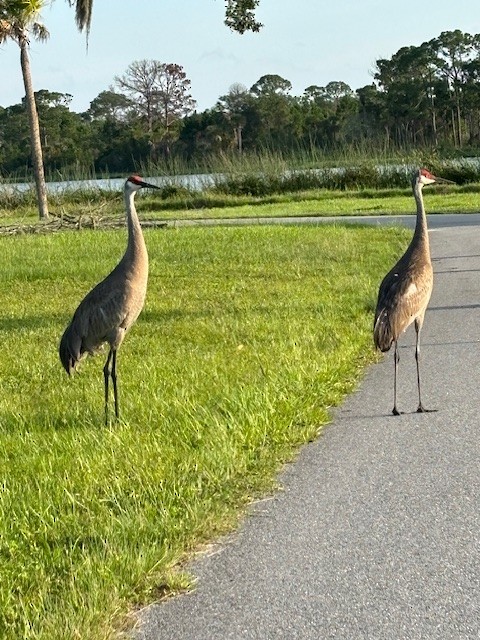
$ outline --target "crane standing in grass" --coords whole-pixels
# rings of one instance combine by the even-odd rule
[[[416,347],[415,354],[417,370],[418,404],[417,412],[426,412],[421,399],[419,366],[420,344],[420,335],[425,313],[433,289],[433,272],[430,254],[426,215],[422,195],[423,186],[439,182],[449,183],[450,181],[436,177],[424,168],[414,172],[412,182],[413,192],[417,206],[416,223],[414,235],[409,246],[404,254],[384,278],[380,286],[375,314],[373,335],[375,346],[383,352],[388,351],[394,342],[394,400],[393,415],[399,415],[397,404],[397,378],[399,357],[398,350],[398,338],[413,321],[416,333]]]
[[[109,351],[104,368],[105,396],[105,420],[108,425],[109,377],[112,381],[114,394],[115,416],[119,419],[119,409],[116,368],[117,352],[128,330],[135,321],[143,308],[147,288],[148,272],[148,255],[134,203],[135,193],[143,188],[160,189],[155,185],[147,183],[137,176],[131,176],[125,181],[124,194],[128,232],[128,241],[125,253],[121,260],[111,273],[88,293],[77,308],[61,339],[59,349],[60,359],[69,376],[80,360],[88,353],[93,354],[106,342],[109,346]]]

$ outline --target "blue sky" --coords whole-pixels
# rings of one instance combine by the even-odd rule
[[[324,86],[331,81],[344,81],[354,90],[371,82],[375,59],[391,57],[401,46],[418,45],[446,31],[458,29],[472,34],[480,32],[480,5],[473,0],[438,0],[434,1],[404,0],[400,3],[374,0],[261,0],[257,17],[265,25],[260,33],[239,35],[231,32],[224,24],[224,0],[94,0],[92,26],[87,52],[85,37],[76,30],[73,11],[65,0],[56,0],[41,15],[52,36],[47,43],[31,42],[32,75],[35,90],[44,89],[72,94],[71,110],[85,111],[93,99],[112,84],[115,75],[122,75],[133,60],[150,59],[182,65],[192,83],[191,92],[199,111],[212,107],[220,96],[226,94],[233,83],[240,83],[249,88],[264,74],[278,74],[292,83],[292,95],[301,95],[308,85]],[[0,107],[20,102],[24,95],[17,44],[9,43],[0,47],[2,82],[0,93]]]

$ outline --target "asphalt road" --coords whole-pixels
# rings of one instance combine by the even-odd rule
[[[196,590],[141,611],[133,637],[139,640],[360,640],[460,640],[480,638],[480,419],[480,218],[475,224],[437,227],[429,216],[435,275],[434,291],[422,333],[423,389],[424,406],[438,411],[417,415],[414,349],[414,332],[411,327],[402,339],[399,384],[399,408],[406,413],[398,417],[390,415],[392,405],[393,359],[391,353],[379,364],[369,368],[360,387],[334,414],[334,419],[317,441],[302,448],[298,459],[281,473],[282,491],[253,506],[240,530],[212,547],[209,553],[197,558],[189,568],[199,579]]]
[[[374,215],[358,216],[319,216],[311,215],[307,216],[279,217],[231,218],[219,219],[211,218],[167,221],[164,225],[173,227],[190,226],[217,226],[221,225],[230,226],[273,224],[291,225],[306,224],[363,224],[389,226],[397,226],[401,225],[414,228],[416,216],[412,215],[384,215],[378,216]],[[442,214],[428,213],[428,223],[430,229],[442,228],[455,226],[480,226],[480,213],[462,214]]]

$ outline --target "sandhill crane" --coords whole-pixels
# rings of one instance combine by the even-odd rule
[[[109,346],[109,351],[104,368],[105,400],[105,421],[108,425],[109,377],[112,379],[114,396],[115,416],[119,419],[119,409],[116,368],[117,352],[128,330],[137,318],[143,307],[147,288],[148,270],[148,255],[134,203],[135,193],[143,188],[160,189],[155,185],[147,183],[137,176],[131,176],[126,181],[124,187],[124,195],[128,233],[127,248],[121,260],[109,275],[92,289],[81,302],[75,312],[60,341],[59,350],[60,359],[69,376],[80,360],[87,354],[93,354],[106,342]]]
[[[450,181],[436,177],[425,169],[420,169],[412,176],[412,185],[417,207],[416,225],[412,241],[404,254],[384,278],[380,286],[375,314],[373,335],[375,346],[383,352],[388,351],[394,342],[394,400],[393,415],[399,415],[397,404],[397,378],[399,357],[398,350],[398,339],[413,321],[416,333],[416,345],[415,354],[417,371],[418,403],[417,412],[425,412],[421,399],[419,366],[420,344],[420,335],[425,313],[433,289],[433,272],[430,255],[427,223],[422,194],[423,186],[439,182],[450,183]]]

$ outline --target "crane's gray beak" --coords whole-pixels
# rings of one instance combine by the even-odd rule
[[[142,181],[141,185],[143,189],[144,188],[160,189],[162,188],[158,186],[153,184]]]
[[[447,179],[436,176],[435,177],[435,182],[439,184],[456,184],[455,182]]]

